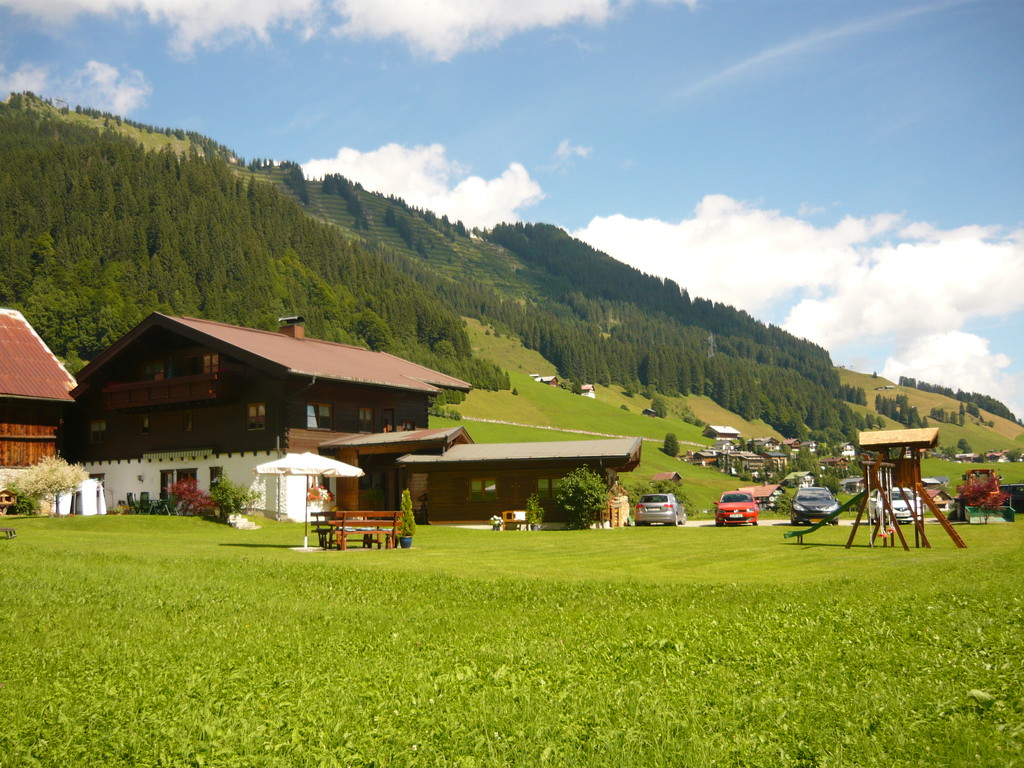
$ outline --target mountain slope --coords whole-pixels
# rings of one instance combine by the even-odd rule
[[[0,181],[0,302],[22,309],[55,351],[71,359],[91,357],[153,309],[267,328],[282,314],[304,314],[313,335],[391,351],[472,381],[479,389],[508,389],[505,361],[474,352],[461,316],[475,319],[547,359],[563,379],[596,383],[625,400],[648,401],[656,393],[691,399],[693,412],[725,414],[785,436],[851,437],[869,424],[869,414],[838,399],[841,383],[825,350],[755,320],[740,310],[691,296],[674,284],[624,266],[549,225],[503,225],[490,232],[469,232],[462,224],[367,191],[339,176],[309,182],[295,163],[242,162],[224,146],[196,134],[144,126],[95,112],[60,110],[27,95],[0,104],[0,145],[6,170]]]

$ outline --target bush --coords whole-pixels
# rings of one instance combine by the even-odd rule
[[[402,491],[401,506],[401,531],[400,535],[403,537],[410,537],[415,536],[416,526],[410,490],[407,488]]]
[[[23,495],[37,499],[46,498],[54,502],[58,495],[69,493],[88,478],[88,473],[79,465],[70,465],[61,457],[46,457],[19,475],[15,481],[13,489],[20,499]]]
[[[209,499],[216,508],[218,515],[224,521],[231,515],[240,514],[244,508],[254,505],[258,498],[258,493],[243,486],[232,482],[225,477],[221,477],[212,487],[209,493]]]
[[[30,516],[39,514],[40,509],[40,503],[38,498],[25,494],[18,494],[14,505],[9,510],[9,514]]]
[[[675,458],[679,453],[679,443],[677,437],[674,433],[668,433],[665,435],[662,451],[671,457]]]
[[[184,479],[178,481],[167,488],[178,514],[185,515],[202,515],[207,514],[213,509],[214,504],[209,495],[200,489],[194,479]]]
[[[544,511],[537,494],[533,493],[528,498],[526,504],[526,521],[528,525],[541,525],[543,521]]]
[[[567,475],[562,479],[555,498],[567,518],[567,527],[571,529],[587,529],[596,521],[607,506],[607,490],[600,476],[585,467],[580,467]]]

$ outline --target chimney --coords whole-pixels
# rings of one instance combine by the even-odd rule
[[[301,339],[305,337],[304,328],[304,318],[301,316],[278,317],[278,321],[282,324],[278,331],[292,338]]]

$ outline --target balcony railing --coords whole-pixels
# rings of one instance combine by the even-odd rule
[[[108,384],[103,390],[106,408],[120,410],[196,402],[207,402],[216,400],[224,395],[225,381],[219,373],[209,373],[137,382]]]

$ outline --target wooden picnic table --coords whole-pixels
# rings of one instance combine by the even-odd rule
[[[335,512],[335,518],[325,521],[333,532],[333,542],[336,548],[342,551],[347,550],[350,537],[361,541],[364,548],[370,548],[375,544],[379,550],[383,542],[385,549],[396,549],[401,512],[397,510],[387,511],[345,510]]]

